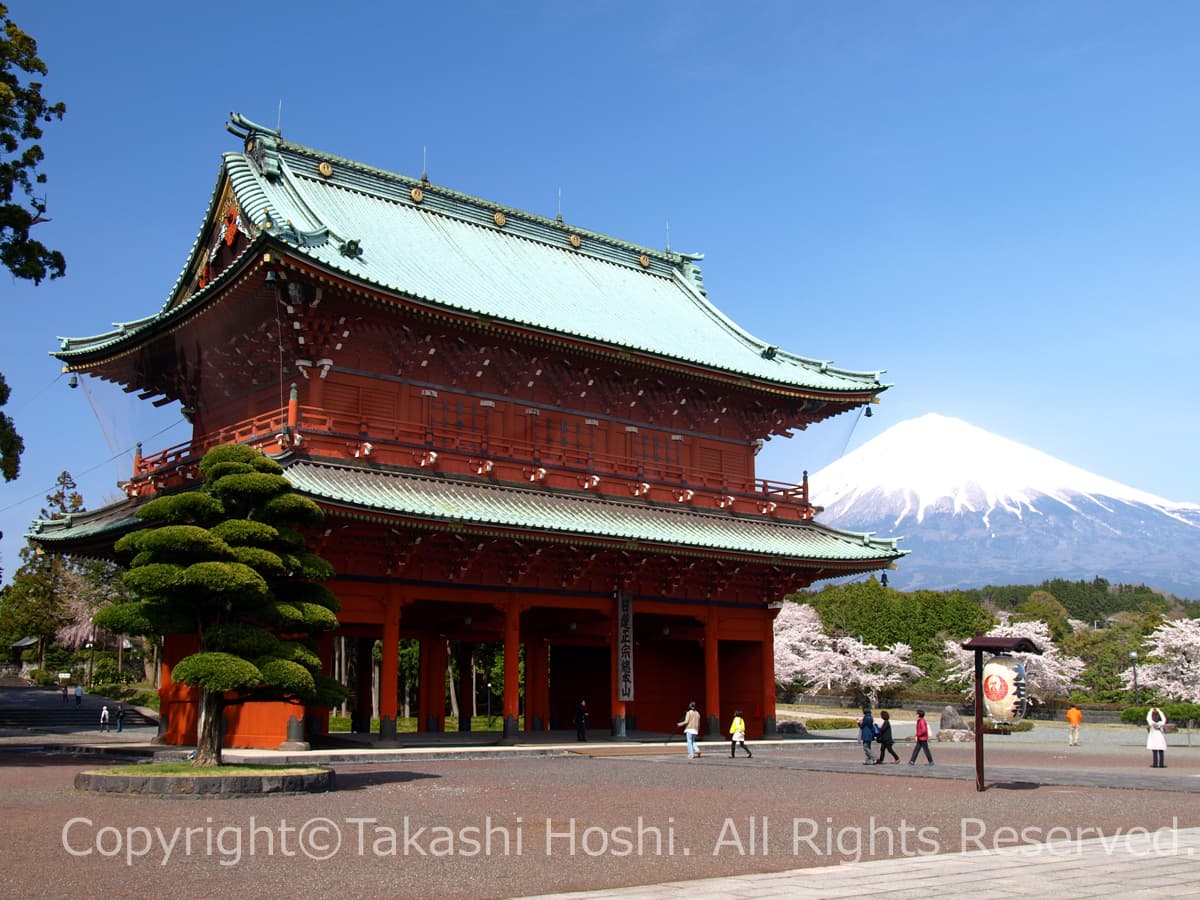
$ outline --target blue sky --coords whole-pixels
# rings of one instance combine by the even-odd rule
[[[67,255],[68,275],[36,288],[0,276],[4,313],[0,365],[14,393],[7,407],[28,445],[18,481],[0,485],[0,565],[10,579],[25,532],[60,470],[74,473],[90,508],[116,497],[135,440],[157,450],[188,437],[172,408],[156,411],[109,388],[69,389],[50,355],[58,335],[85,336],[157,311],[184,265],[215,185],[220,154],[239,145],[223,128],[230,110],[270,125],[280,118],[285,138],[385,168],[419,176],[425,152],[431,181],[536,213],[554,216],[560,192],[566,221],[648,246],[672,249],[705,252],[704,277],[710,298],[742,327],[789,350],[862,370],[886,369],[894,385],[872,419],[836,422],[766,448],[759,475],[792,482],[895,423],[930,411],[957,417],[1100,474],[1174,500],[1200,502],[1199,427],[1192,390],[1200,322],[1200,177],[1195,87],[1200,81],[1200,6],[1193,4],[1035,3],[307,3],[193,7],[157,2],[87,3],[11,0],[10,17],[39,41],[47,97],[69,107],[43,140],[50,221],[38,236]]]

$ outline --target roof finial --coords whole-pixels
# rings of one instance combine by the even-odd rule
[[[282,107],[282,99],[280,99],[278,103],[277,120],[276,134],[281,136],[281,129]]]
[[[670,252],[671,248],[670,243],[670,229],[669,220],[667,220],[666,225],[666,252]]]
[[[561,223],[563,222],[562,209],[562,190],[560,186],[557,195],[557,213],[556,218],[557,222]]]
[[[423,159],[421,181],[426,186],[430,184],[427,172],[427,145],[423,145]]]

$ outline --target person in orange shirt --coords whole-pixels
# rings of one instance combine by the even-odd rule
[[[1079,731],[1083,716],[1082,712],[1074,705],[1071,705],[1066,713],[1066,719],[1069,725],[1068,746],[1079,746]]]

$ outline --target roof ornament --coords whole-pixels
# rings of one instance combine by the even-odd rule
[[[225,125],[228,131],[243,140],[246,154],[269,181],[276,181],[281,173],[278,145],[281,136],[278,130],[259,125],[236,113],[230,113],[230,121]]]
[[[696,263],[704,258],[704,253],[682,253],[681,274],[701,294],[706,296],[701,269]]]

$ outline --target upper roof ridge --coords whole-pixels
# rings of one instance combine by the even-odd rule
[[[282,138],[279,131],[255,123],[234,112],[225,128],[244,141],[246,156],[267,180],[276,183],[294,176],[319,181],[331,179],[320,168],[323,163],[335,171],[352,171],[377,183],[356,179],[344,186],[361,193],[375,193],[395,202],[420,204],[423,208],[481,225],[499,224],[495,217],[500,214],[503,228],[509,233],[559,247],[566,241],[574,251],[632,267],[662,277],[671,277],[672,272],[681,272],[704,294],[699,262],[704,254],[651,248],[596,231],[483,198],[430,182],[425,174],[418,178],[361,162]],[[380,181],[404,189],[393,192],[384,191]],[[413,199],[413,190],[419,191],[420,201]],[[288,166],[288,155],[294,158]],[[311,165],[300,165],[304,159]]]

